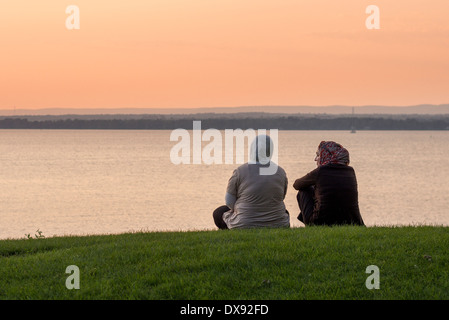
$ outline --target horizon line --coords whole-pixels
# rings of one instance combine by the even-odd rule
[[[322,106],[294,105],[271,105],[249,106],[219,107],[134,107],[109,108],[96,108],[54,107],[30,109],[13,107],[13,109],[0,109],[0,116],[15,116],[38,115],[70,115],[75,114],[79,115],[122,114],[157,114],[210,113],[277,113],[281,114],[286,113],[331,113],[338,114],[350,112],[352,110],[372,114],[376,114],[384,112],[387,114],[402,112],[428,114],[445,114],[449,113],[449,103],[447,104],[423,104],[396,106],[382,105],[332,105]]]

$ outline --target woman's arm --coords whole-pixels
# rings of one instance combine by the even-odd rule
[[[229,193],[226,193],[225,197],[225,201],[226,205],[227,206],[232,210],[234,210],[234,207],[237,197]]]
[[[316,184],[316,182],[318,171],[319,168],[317,168],[307,174],[301,178],[297,179],[294,183],[293,186],[295,190],[300,190]]]
[[[228,182],[227,188],[226,189],[225,202],[228,207],[233,210],[234,210],[234,206],[237,199],[239,180],[239,176],[237,168],[233,173]]]
[[[286,176],[284,186],[284,192],[283,199],[285,199],[287,193],[288,185],[288,179]]]

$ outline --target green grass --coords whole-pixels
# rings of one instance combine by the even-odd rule
[[[449,227],[374,227],[368,228],[347,226],[343,227],[322,227],[184,232],[165,232],[77,237],[59,237],[40,239],[6,240],[0,241],[0,299],[184,299],[188,300],[283,299],[449,299]],[[68,265],[77,265],[80,270],[80,289],[68,290],[65,285],[68,276],[65,272]],[[368,276],[365,268],[370,265],[377,265],[380,271],[380,289],[366,289],[365,282]]]

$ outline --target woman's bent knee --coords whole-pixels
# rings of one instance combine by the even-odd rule
[[[223,214],[231,209],[225,205],[223,205],[214,210],[213,214],[213,218],[216,226],[220,229],[228,229],[227,225],[226,224],[223,219]]]

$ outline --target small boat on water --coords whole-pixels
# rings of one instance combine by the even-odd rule
[[[351,127],[351,131],[349,132],[353,133],[356,133],[356,130],[354,124],[354,106],[352,109],[352,114]]]

